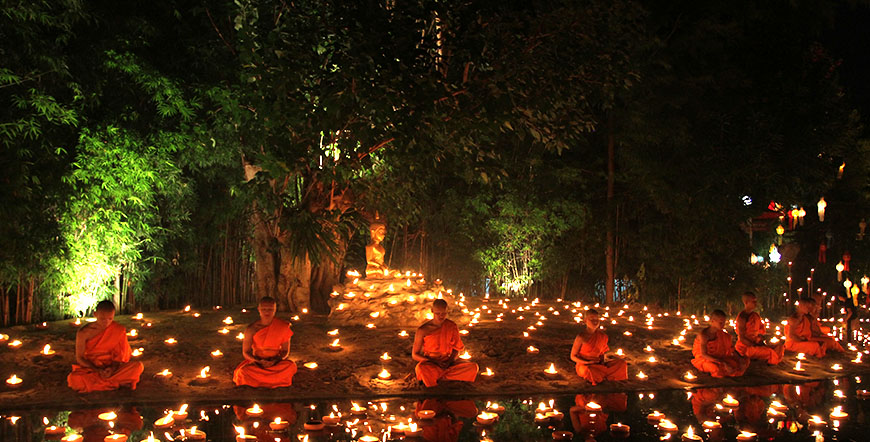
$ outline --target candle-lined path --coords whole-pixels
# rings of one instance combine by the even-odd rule
[[[92,394],[81,399],[66,386],[65,379],[73,359],[75,330],[81,325],[70,320],[47,323],[44,327],[14,327],[0,331],[5,337],[0,346],[0,378],[14,381],[0,388],[0,408],[83,402],[143,402],[182,398],[217,400],[228,398],[293,398],[408,395],[432,394],[402,381],[415,367],[410,355],[414,329],[379,324],[375,327],[329,323],[325,317],[304,313],[291,317],[280,315],[294,323],[290,357],[300,366],[292,387],[270,391],[232,387],[232,371],[241,359],[241,340],[245,326],[257,318],[256,309],[188,309],[116,316],[116,320],[128,328],[128,339],[145,369],[138,390]],[[848,373],[861,375],[867,370],[858,348],[853,346],[845,355],[818,360],[805,359],[796,371],[797,355],[788,355],[780,365],[772,368],[754,362],[744,378],[717,380],[696,372],[690,364],[692,339],[706,318],[655,310],[639,305],[597,306],[578,302],[463,298],[462,304],[451,308],[464,309],[472,318],[461,330],[470,360],[480,365],[481,375],[474,385],[444,385],[434,388],[436,394],[479,395],[554,392],[612,391],[694,387],[705,385],[749,385],[774,382],[798,382]],[[592,387],[577,377],[568,355],[587,308],[597,308],[601,314],[601,325],[610,337],[611,353],[622,354],[629,364],[629,380]],[[782,333],[783,326],[777,322],[770,325],[770,333]],[[54,353],[50,356],[43,353],[47,344]],[[727,328],[733,334],[733,318]]]

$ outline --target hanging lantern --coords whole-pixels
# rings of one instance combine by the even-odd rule
[[[825,200],[823,196],[818,202],[817,205],[819,220],[820,222],[824,222],[825,216],[825,210],[827,205]]]

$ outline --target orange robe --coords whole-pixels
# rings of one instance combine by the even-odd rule
[[[790,324],[787,325],[786,334],[785,349],[792,352],[803,353],[819,358],[825,357],[827,347],[824,343],[816,341],[799,341],[790,339]],[[806,339],[812,338],[812,324],[807,315],[803,315],[795,328],[792,332],[799,337]]]
[[[777,365],[783,358],[782,347],[772,348],[762,343],[762,337],[765,333],[765,327],[758,312],[751,312],[746,320],[745,327],[745,339],[755,344],[750,345],[739,339],[735,346],[737,353],[750,359],[757,359],[764,360],[771,365]]]
[[[143,363],[136,361],[130,361],[132,350],[127,339],[125,327],[113,321],[101,332],[86,341],[84,357],[96,367],[101,368],[117,365],[118,369],[113,375],[107,378],[102,378],[97,370],[73,364],[72,371],[68,376],[68,386],[79,393],[87,393],[95,391],[104,391],[118,389],[122,384],[135,390],[144,369]]]
[[[240,386],[244,385],[255,387],[275,388],[291,386],[293,377],[297,371],[297,365],[291,360],[282,360],[267,368],[262,367],[254,361],[245,359],[237,367],[234,372],[233,379],[235,385]],[[282,344],[288,342],[293,333],[290,329],[290,324],[280,319],[274,318],[269,325],[257,331],[252,338],[252,351],[255,356],[261,358],[272,358],[279,354]]]
[[[426,387],[436,386],[440,379],[474,382],[479,371],[479,366],[475,363],[455,359],[452,364],[445,369],[430,361],[420,362],[415,369],[417,379],[422,381]],[[457,325],[449,319],[444,321],[439,329],[423,337],[422,351],[424,356],[437,360],[447,360],[455,349],[458,352],[463,350],[464,346],[460,338]]]
[[[810,316],[809,319],[810,320],[812,333],[814,337],[822,338],[824,340],[823,344],[825,345],[826,349],[838,352],[845,352],[845,350],[834,337],[826,335],[832,329],[829,327],[822,327],[817,318]]]
[[[613,359],[607,362],[592,364],[576,364],[576,373],[581,377],[585,379],[593,385],[595,385],[605,380],[611,380],[618,381],[627,379],[627,363],[622,359]],[[608,341],[608,336],[600,330],[596,330],[589,338],[584,341],[580,348],[579,353],[580,358],[589,361],[599,360],[609,350]]]
[[[715,378],[742,376],[745,372],[749,364],[749,360],[738,356],[733,355],[732,341],[730,335],[726,332],[722,330],[717,330],[715,339],[707,341],[707,355],[721,359],[721,362],[712,361],[704,357],[701,352],[701,341],[700,336],[696,337],[693,346],[693,354],[694,358],[691,362],[698,370],[709,373]]]

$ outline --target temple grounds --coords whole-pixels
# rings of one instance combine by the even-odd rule
[[[0,410],[48,407],[57,408],[114,404],[148,404],[181,401],[199,402],[252,399],[263,401],[361,397],[486,396],[658,390],[716,386],[730,387],[778,383],[795,383],[850,374],[861,376],[870,372],[864,362],[855,362],[857,351],[801,362],[802,371],[795,371],[796,355],[787,353],[781,365],[771,367],[755,360],[743,378],[715,379],[691,367],[691,341],[704,322],[703,318],[655,310],[641,305],[600,307],[603,328],[610,336],[611,355],[620,349],[629,364],[629,380],[591,386],[576,375],[568,354],[579,326],[576,319],[589,305],[580,302],[482,299],[469,297],[463,302],[469,314],[463,315],[457,306],[450,315],[458,321],[471,360],[478,363],[482,372],[475,384],[447,383],[428,390],[414,382],[411,356],[414,328],[377,324],[372,328],[362,325],[344,325],[331,322],[328,317],[308,314],[278,316],[292,321],[291,357],[300,367],[291,387],[272,390],[233,387],[232,372],[242,359],[240,333],[257,317],[256,308],[223,308],[152,312],[141,315],[117,315],[115,321],[138,332],[128,340],[146,369],[137,389],[79,395],[68,388],[65,380],[74,359],[75,335],[78,325],[69,320],[0,330],[10,338],[0,346],[0,374],[5,380],[14,374],[23,380],[18,388],[0,387]],[[49,356],[42,354],[47,343],[55,353]],[[772,333],[783,318],[775,318],[770,327]],[[201,378],[204,367],[208,367],[208,379]],[[385,380],[378,377],[386,370],[390,374]],[[167,369],[172,376],[157,375]],[[690,370],[696,379],[685,379]],[[21,345],[8,345],[17,339]]]

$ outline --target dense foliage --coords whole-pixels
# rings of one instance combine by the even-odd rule
[[[860,279],[870,262],[859,222],[868,216],[868,143],[838,74],[843,62],[823,39],[852,6],[815,2],[792,4],[603,1],[505,2],[459,0],[394,2],[236,0],[203,3],[190,1],[121,8],[110,2],[10,2],[0,14],[0,162],[0,283],[4,324],[87,313],[99,299],[112,298],[126,309],[245,302],[266,294],[278,297],[283,308],[327,311],[326,299],[347,268],[360,267],[367,223],[376,214],[388,220],[387,259],[394,268],[423,271],[461,290],[537,296],[603,298],[605,244],[612,242],[617,298],[698,309],[751,288],[767,296],[767,307],[781,306],[787,273],[802,281],[813,267],[818,288],[837,290],[833,264],[850,255],[852,280]],[[804,207],[808,217],[780,238],[771,201],[788,210]],[[614,197],[607,198],[608,146],[614,147]],[[771,243],[793,266],[768,262]],[[824,195],[828,204],[825,222],[815,216],[815,204]],[[826,262],[820,262],[819,244],[827,247]],[[752,254],[766,258],[762,264],[749,263]]]

